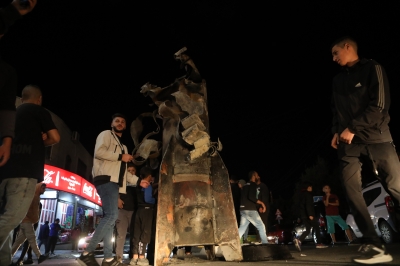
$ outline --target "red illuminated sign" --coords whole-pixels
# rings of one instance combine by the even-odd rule
[[[99,205],[101,205],[101,201],[96,189],[95,189],[94,185],[82,178],[82,183],[80,196],[89,200]]]
[[[44,173],[44,182],[48,186],[46,187],[67,192],[80,196],[92,202],[101,206],[101,201],[99,196],[93,184],[92,184],[80,176],[76,174],[57,167],[52,166],[45,164]]]

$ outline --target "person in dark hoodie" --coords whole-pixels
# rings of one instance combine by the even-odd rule
[[[353,211],[355,221],[362,232],[365,242],[358,251],[359,256],[354,258],[354,262],[366,264],[387,263],[393,260],[392,256],[388,254],[385,247],[381,242],[373,224],[362,193],[361,160],[365,158],[373,167],[376,175],[391,197],[395,205],[395,210],[399,208],[400,196],[400,165],[388,124],[390,120],[389,109],[391,101],[389,83],[385,70],[377,61],[358,57],[358,46],[355,40],[349,37],[342,37],[334,42],[331,47],[332,60],[340,65],[343,71],[334,77],[332,84],[333,119],[332,128],[333,137],[330,145],[337,150],[342,181],[346,190],[350,207]]]
[[[316,248],[327,248],[328,246],[321,243],[321,239],[320,230],[318,219],[315,214],[314,203],[312,193],[312,186],[311,182],[306,181],[302,183],[302,190],[299,195],[298,202],[300,213],[300,217],[303,223],[306,227],[306,229],[297,240],[296,237],[293,241],[298,251],[301,252],[301,245],[304,240],[313,227],[317,240]]]

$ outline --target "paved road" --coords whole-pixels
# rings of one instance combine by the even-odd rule
[[[273,266],[278,265],[294,265],[298,266],[307,265],[321,266],[326,265],[360,265],[351,262],[351,257],[355,256],[357,252],[358,246],[354,246],[340,245],[323,249],[316,249],[312,244],[304,244],[302,248],[302,253],[300,253],[295,249],[293,245],[288,245],[287,247],[294,259],[250,262],[236,262],[214,261],[209,261],[204,259],[204,251],[199,248],[193,248],[194,258],[188,259],[176,259],[168,266],[192,266],[195,264],[201,264],[201,266],[230,266],[263,265]],[[70,246],[68,245],[58,245],[55,252],[57,256],[53,256],[39,265],[49,265],[74,266],[78,265],[76,258],[80,255],[76,252],[69,250]],[[392,262],[384,265],[400,265],[400,243],[387,245],[388,252],[395,258]],[[97,255],[97,260],[100,266],[103,258],[101,254]],[[14,262],[19,257],[19,250],[14,258]],[[33,261],[37,264],[36,260]],[[302,254],[306,256],[301,256]]]

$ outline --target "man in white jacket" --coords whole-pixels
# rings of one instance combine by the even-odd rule
[[[93,253],[98,243],[103,239],[104,245],[104,259],[101,266],[122,266],[127,264],[120,263],[117,259],[113,257],[112,248],[112,241],[113,229],[118,216],[118,205],[119,193],[126,193],[126,182],[133,182],[133,180],[127,180],[127,163],[133,161],[133,156],[127,153],[127,147],[121,143],[121,135],[126,128],[126,121],[124,115],[116,113],[112,117],[111,130],[106,130],[100,133],[97,138],[94,152],[93,175],[93,182],[102,201],[102,206],[104,215],[96,229],[92,238],[89,244],[78,260],[79,265],[86,266],[98,266]]]

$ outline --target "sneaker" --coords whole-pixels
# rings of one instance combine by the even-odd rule
[[[391,255],[387,253],[385,248],[384,245],[380,246],[376,246],[372,244],[365,244],[360,247],[358,251],[361,255],[358,257],[353,259],[353,261],[358,263],[365,264],[374,264],[391,262],[393,259]]]
[[[83,252],[81,255],[77,260],[78,264],[82,266],[99,266],[99,265],[96,260],[94,256],[94,253],[91,252],[86,255],[83,255]]]
[[[138,259],[136,259],[132,258],[129,264],[132,265],[137,265],[137,263]]]
[[[101,266],[126,266],[128,265],[118,261],[116,257],[114,257],[113,260],[112,260],[108,262],[104,259],[103,260]]]
[[[316,248],[328,248],[328,246],[324,244],[320,243],[318,244],[316,244]]]
[[[149,262],[147,258],[139,258],[136,265],[149,265]]]
[[[44,261],[49,257],[45,255],[40,255],[40,257],[38,259],[38,264],[42,263]]]
[[[301,241],[297,239],[294,239],[293,242],[296,248],[300,253],[301,251]]]
[[[23,260],[23,264],[20,265],[29,264],[33,264],[33,262],[32,258],[30,258],[26,259],[24,262]]]

